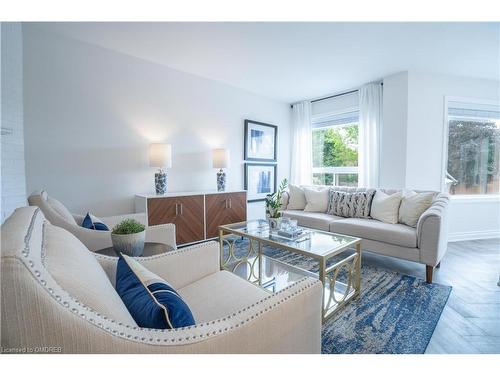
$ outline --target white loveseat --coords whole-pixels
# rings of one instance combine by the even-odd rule
[[[43,351],[62,353],[319,353],[321,345],[321,313],[322,285],[317,279],[305,278],[277,293],[272,294],[226,271],[219,271],[219,248],[217,242],[208,242],[150,257],[136,258],[143,265],[172,284],[191,308],[197,324],[193,326],[170,330],[143,329],[137,326],[113,286],[115,278],[117,258],[92,253],[71,233],[48,222],[38,207],[18,208],[1,227],[1,346],[4,352],[17,353]]]
[[[54,198],[49,196],[45,190],[41,190],[33,193],[28,197],[29,206],[36,206],[40,208],[47,220],[53,224],[65,229],[74,235],[91,251],[96,251],[107,248],[112,247],[111,235],[111,231],[102,231],[85,228],[81,226],[84,219],[83,215],[70,213],[68,209],[59,201]],[[124,219],[133,219],[145,225],[146,225],[146,241],[166,244],[175,249],[176,245],[175,224],[167,224],[152,226],[147,226],[146,213],[137,213],[135,214],[129,214],[104,217],[99,217],[102,221],[110,230]]]
[[[432,279],[434,267],[438,266],[447,249],[447,237],[448,225],[447,221],[449,198],[447,193],[434,192],[432,205],[421,215],[415,228],[402,224],[390,224],[372,219],[340,217],[321,212],[307,212],[303,210],[287,210],[289,195],[284,193],[282,204],[282,211],[284,216],[297,220],[299,225],[312,228],[341,234],[350,235],[362,238],[362,249],[380,254],[417,262],[426,265],[426,279],[428,283],[432,283]],[[362,192],[368,190],[364,188],[336,187],[331,186],[322,188],[333,188],[338,191],[353,192]],[[393,194],[402,190],[386,189],[379,189],[388,194]]]

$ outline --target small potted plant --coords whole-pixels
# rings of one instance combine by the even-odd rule
[[[123,253],[127,255],[136,257],[141,256],[144,250],[145,234],[145,226],[134,219],[125,219],[114,227],[111,234],[112,243],[115,251]]]
[[[282,214],[280,210],[281,208],[282,196],[287,186],[287,179],[283,179],[277,191],[273,194],[267,195],[266,200],[266,217],[269,223],[270,229],[275,230],[279,228],[281,223],[281,218]]]

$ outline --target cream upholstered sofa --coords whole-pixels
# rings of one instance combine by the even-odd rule
[[[67,230],[77,237],[90,251],[97,251],[112,246],[110,231],[102,231],[85,228],[81,226],[84,218],[84,215],[73,214],[59,201],[49,196],[45,190],[32,193],[28,198],[29,205],[39,207],[48,221]],[[165,224],[155,226],[146,226],[146,241],[166,244],[175,249],[176,247],[175,228],[175,224]],[[124,219],[134,219],[145,225],[147,225],[147,221],[146,214],[142,213],[103,217],[99,217],[102,221],[110,230]]]
[[[1,227],[1,347],[10,353],[42,350],[59,353],[320,353],[322,284],[316,279],[305,278],[273,295],[229,272],[219,270],[219,248],[217,242],[208,242],[150,257],[135,258],[147,268],[172,284],[191,308],[197,324],[193,326],[170,330],[143,329],[137,326],[113,287],[115,277],[117,258],[92,253],[71,233],[49,223],[38,207],[18,208]]]
[[[391,224],[372,219],[356,218],[347,218],[336,216],[321,212],[307,212],[303,210],[287,210],[289,196],[288,193],[284,194],[281,208],[284,216],[297,220],[299,225],[316,229],[363,238],[362,249],[380,254],[417,262],[426,265],[426,281],[432,284],[432,279],[434,267],[438,266],[447,249],[448,214],[449,194],[434,191],[433,204],[421,215],[415,228],[402,224]],[[364,188],[338,187],[334,186],[325,186],[320,188],[332,188],[338,191],[353,192],[362,192],[368,190]],[[390,195],[402,191],[393,189],[378,189]]]

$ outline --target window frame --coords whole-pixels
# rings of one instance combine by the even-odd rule
[[[323,113],[311,116],[311,136],[314,131],[319,129],[339,127],[347,126],[356,124],[352,122],[348,122],[344,124],[340,124],[331,126],[315,126],[315,124],[319,124],[324,120],[330,117],[354,112],[358,112],[358,122],[356,123],[359,129],[359,106],[353,107],[348,107],[341,110],[328,112]],[[355,167],[314,167],[313,162],[314,158],[311,158],[311,175],[318,173],[346,174],[355,174],[359,176],[359,165]],[[359,157],[358,159],[358,165],[359,163]]]
[[[441,159],[442,157],[441,176],[441,191],[447,193],[445,181],[447,168],[448,156],[449,120],[449,102],[462,102],[474,104],[495,105],[499,106],[499,101],[495,100],[478,98],[451,96],[444,96],[444,111],[443,142]],[[459,200],[463,202],[471,201],[472,202],[498,200],[500,197],[500,193],[496,193],[494,194],[460,194],[456,195],[450,194],[450,197],[454,200]],[[451,117],[457,117],[456,115]]]

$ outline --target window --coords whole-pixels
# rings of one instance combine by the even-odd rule
[[[450,101],[448,103],[448,148],[445,183],[450,193],[456,195],[500,194],[499,174],[500,144],[500,108],[498,104],[480,103],[468,103],[464,101]]]
[[[339,113],[332,115],[313,118],[312,124],[313,128],[312,133],[313,173],[313,184],[324,185],[347,186],[357,186],[358,182],[358,123],[359,115],[357,110],[348,112]]]

